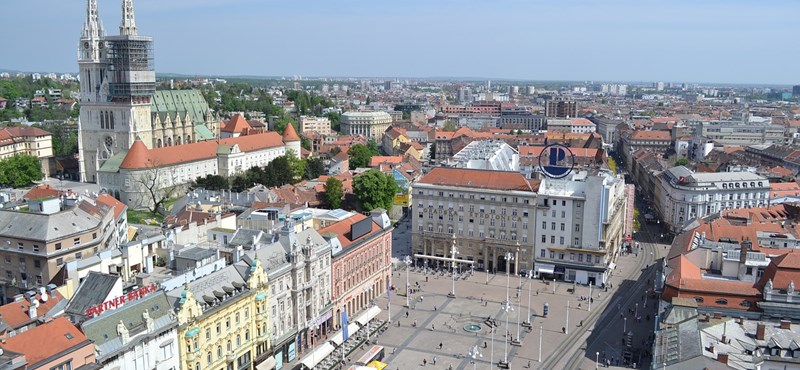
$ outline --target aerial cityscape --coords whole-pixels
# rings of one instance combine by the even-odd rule
[[[8,37],[0,71],[0,369],[190,370],[479,369],[800,369],[800,252],[800,72],[778,59],[795,60],[800,4],[778,1],[766,3],[677,2],[417,1],[383,4],[362,1],[320,2],[89,0],[77,2],[9,2],[0,16],[2,31],[30,29],[30,36]]]

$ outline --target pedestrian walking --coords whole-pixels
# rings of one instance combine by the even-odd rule
[[[441,341],[439,344],[439,347],[437,348],[442,349],[443,348],[443,344]]]
[[[426,366],[427,362],[427,361],[424,357],[423,359],[423,366]]]
[[[436,365],[437,359],[436,355],[435,357],[434,355],[432,359],[433,365]]]

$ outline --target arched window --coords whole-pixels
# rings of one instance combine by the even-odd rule
[[[227,342],[227,351],[231,352],[232,350],[232,343],[229,339]]]
[[[717,304],[723,305],[727,305],[728,303],[727,299],[723,298],[719,298],[714,302]]]
[[[207,361],[209,365],[212,363],[212,352],[208,351],[207,354]]]
[[[250,339],[250,333],[248,328],[245,333],[245,341],[249,341]]]
[[[236,338],[236,343],[237,347],[241,346],[241,335],[237,335]]]
[[[222,358],[222,348],[223,347],[219,346],[217,348],[217,358],[220,359]]]

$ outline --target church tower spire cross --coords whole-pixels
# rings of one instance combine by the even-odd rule
[[[122,0],[122,17],[120,27],[120,35],[137,35],[134,11],[133,0]]]
[[[97,0],[87,0],[87,8],[86,19],[84,25],[83,34],[83,38],[92,39],[98,39],[103,34],[102,25],[99,19],[98,11]]]

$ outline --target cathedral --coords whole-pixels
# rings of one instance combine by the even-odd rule
[[[217,139],[217,119],[198,90],[177,90],[155,91],[156,85],[152,37],[138,35],[132,0],[122,0],[122,12],[119,35],[106,36],[98,14],[97,0],[88,0],[85,21],[79,44],[78,60],[80,79],[79,153],[81,182],[98,182],[97,172],[106,162],[117,154],[125,152],[138,140],[151,149]]]

